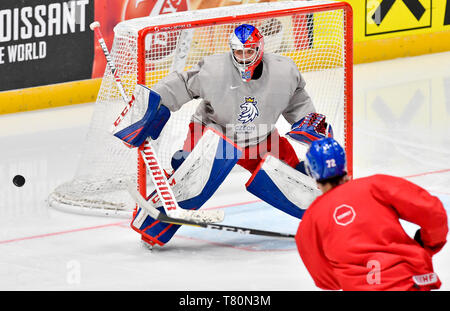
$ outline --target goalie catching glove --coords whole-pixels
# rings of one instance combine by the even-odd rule
[[[309,145],[314,141],[324,138],[329,137],[333,137],[333,133],[331,125],[327,124],[325,115],[317,113],[310,113],[292,125],[291,129],[292,130],[285,134],[302,143]]]
[[[158,138],[162,130],[170,117],[170,110],[160,103],[161,98],[160,95],[143,85],[138,84],[133,95],[134,105],[139,106],[146,106],[147,109],[143,118],[127,127],[114,134],[117,137],[123,141],[128,147],[138,147],[144,142],[147,137],[151,137],[154,140]]]

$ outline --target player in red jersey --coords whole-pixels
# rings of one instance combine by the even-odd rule
[[[309,173],[316,181],[322,193],[307,209],[300,223],[296,236],[296,242],[301,258],[317,286],[327,290],[350,290],[355,291],[378,290],[428,290],[440,288],[441,282],[433,269],[431,257],[445,246],[448,229],[446,212],[440,200],[422,188],[402,178],[385,175],[377,175],[351,180],[347,177],[345,152],[333,138],[325,138],[312,143],[306,155],[306,166]],[[407,235],[400,223],[399,218],[420,225],[413,239]]]

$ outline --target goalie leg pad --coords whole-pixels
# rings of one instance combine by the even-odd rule
[[[171,166],[174,171],[178,169],[179,167],[184,161],[190,153],[189,151],[182,150],[178,150],[172,157],[171,162]]]
[[[266,202],[288,214],[297,218],[301,219],[305,211],[317,196],[321,194],[314,180],[276,158],[270,154],[266,154],[259,166],[245,185],[248,191]]]
[[[226,178],[241,156],[242,150],[236,145],[221,134],[211,129],[207,129],[194,148],[188,155],[178,168],[169,179],[169,184],[173,185],[172,189],[180,207],[184,209],[190,209],[197,210],[210,198]],[[178,229],[179,225],[165,223],[157,221],[139,210],[132,222],[132,228],[141,233],[159,245],[163,245],[169,241]],[[159,201],[156,191],[153,191],[149,200],[156,207],[164,213]]]

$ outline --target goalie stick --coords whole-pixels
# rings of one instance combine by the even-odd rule
[[[192,220],[176,219],[166,215],[157,210],[153,205],[143,198],[141,194],[136,190],[136,186],[132,183],[128,183],[127,187],[128,191],[131,196],[140,207],[146,210],[151,217],[162,222],[180,225],[188,225],[192,226],[218,230],[223,231],[234,232],[249,235],[256,235],[280,238],[295,238],[295,235],[286,233],[276,232],[249,228],[218,224],[207,223],[193,219]]]
[[[166,177],[163,173],[160,162],[157,158],[149,138],[144,143],[144,148],[140,152],[149,171],[152,179],[167,215],[180,220],[208,223],[220,222],[224,219],[224,215],[223,211],[205,211],[187,210],[180,208]],[[125,101],[126,105],[112,126],[112,131],[114,131],[123,119],[133,105],[134,97],[129,99],[126,93],[119,75],[118,71],[110,54],[100,29],[100,23],[96,21],[90,24],[91,29],[94,33],[102,49],[109,67],[113,76],[122,98]],[[152,161],[152,165],[149,167],[149,157]]]

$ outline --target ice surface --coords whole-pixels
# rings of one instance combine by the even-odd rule
[[[48,208],[45,201],[49,193],[58,185],[73,177],[93,108],[93,103],[0,116],[0,290],[275,290],[317,290],[299,257],[293,240],[242,235],[186,226],[181,228],[171,242],[164,247],[149,251],[140,245],[139,237],[129,226],[129,220],[69,214]],[[354,69],[354,134],[355,178],[376,173],[384,173],[405,177],[440,197],[448,212],[450,205],[450,52],[358,65]],[[243,184],[250,176],[245,172],[225,182],[205,207],[220,207],[226,212],[225,224],[294,233],[299,225],[297,220],[271,207],[245,191]],[[441,290],[450,290],[450,246],[446,245],[434,258],[435,269],[443,283]],[[12,179],[18,173],[26,178],[26,184],[20,188],[13,186]],[[407,234],[413,235],[417,226],[402,221]]]

